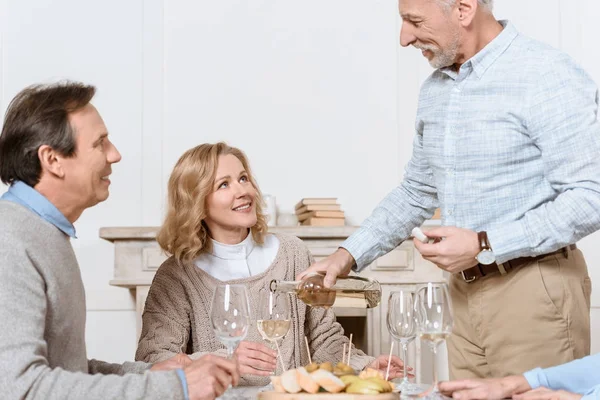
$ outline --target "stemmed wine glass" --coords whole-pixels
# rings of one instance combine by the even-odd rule
[[[419,329],[418,329],[421,340],[428,342],[433,353],[434,358],[433,363],[433,370],[434,380],[432,388],[427,393],[427,398],[434,399],[443,399],[443,395],[439,392],[436,362],[438,346],[451,334],[453,325],[452,306],[447,284],[443,283],[429,283],[425,286],[421,287],[417,290],[417,296],[415,302],[415,307],[417,314]]]
[[[259,303],[257,323],[257,328],[263,339],[268,342],[275,344],[281,364],[283,373],[285,369],[277,341],[285,336],[289,330],[291,323],[289,300],[287,293],[275,292],[262,288],[259,292]]]
[[[232,358],[234,351],[237,346],[246,336],[248,332],[250,324],[250,312],[248,294],[245,286],[239,285],[222,284],[216,287],[213,297],[211,308],[211,323],[216,337],[227,349],[227,357]],[[230,399],[235,397],[230,395],[226,392],[220,399]]]
[[[416,337],[418,328],[418,322],[415,310],[415,291],[405,290],[391,292],[388,301],[388,308],[386,321],[388,330],[393,340],[400,342],[402,350],[402,359],[404,363],[403,378],[399,388],[403,396],[421,393],[423,390],[420,385],[413,384],[409,382],[407,371],[407,352],[409,343],[413,341]]]

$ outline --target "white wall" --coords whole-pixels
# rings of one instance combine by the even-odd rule
[[[108,286],[113,266],[113,245],[98,239],[99,227],[154,225],[160,224],[167,177],[178,156],[186,149],[201,142],[224,140],[243,149],[249,156],[263,192],[275,195],[280,209],[288,212],[302,196],[338,196],[351,224],[359,224],[386,193],[399,182],[410,154],[418,87],[431,70],[416,50],[398,48],[397,0],[212,1],[184,0],[105,0],[101,2],[70,0],[0,0],[0,110],[24,85],[65,77],[95,84],[100,89],[95,101],[124,160],[114,168],[110,200],[86,212],[76,224],[79,238],[74,243],[87,292],[88,320],[87,336],[89,356],[114,361],[132,360],[135,349],[134,301],[127,290]],[[594,38],[600,37],[600,5],[594,0],[497,0],[497,16],[511,18],[521,31],[572,53],[600,83],[600,58]],[[580,243],[586,253],[594,282],[600,282],[598,233]],[[594,292],[595,351],[600,351],[600,291]]]

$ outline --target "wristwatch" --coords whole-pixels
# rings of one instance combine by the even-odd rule
[[[488,239],[486,231],[477,232],[480,248],[481,251],[477,254],[476,258],[479,263],[483,265],[489,265],[495,263],[496,259],[495,255],[492,250]]]

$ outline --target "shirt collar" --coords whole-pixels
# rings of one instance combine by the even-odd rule
[[[38,191],[21,181],[16,181],[11,184],[9,189],[0,199],[14,202],[20,204],[34,212],[72,238],[76,238],[76,232],[74,227],[62,213],[44,196]]]
[[[237,244],[231,245],[221,243],[211,239],[212,243],[212,249],[211,254],[216,257],[221,259],[228,260],[245,260],[255,247],[255,243],[252,236],[250,231],[246,238],[241,242]]]
[[[481,50],[461,66],[461,68],[467,70],[472,68],[477,77],[480,79],[487,70],[506,50],[518,35],[518,32],[514,25],[507,20],[502,20],[498,22],[503,26],[503,29],[497,37],[496,37]],[[441,68],[440,71],[451,77],[452,79],[456,79],[458,75],[453,66]]]

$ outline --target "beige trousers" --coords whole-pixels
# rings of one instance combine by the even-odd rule
[[[498,377],[522,373],[536,367],[549,367],[590,355],[590,304],[591,284],[583,254],[577,249],[564,254],[551,255],[512,271],[503,276],[498,273],[467,283],[458,275],[451,276],[450,291],[454,312],[454,325],[453,332],[448,341],[450,372],[451,379]]]

